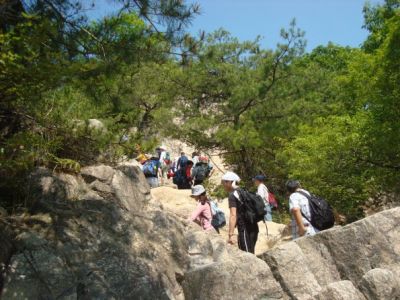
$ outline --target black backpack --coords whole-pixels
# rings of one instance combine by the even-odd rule
[[[300,191],[296,191],[307,198],[309,202],[309,206],[311,217],[311,221],[301,212],[304,218],[310,222],[312,226],[321,231],[328,229],[334,226],[335,220],[333,210],[332,208],[326,200],[322,198],[312,194],[308,195],[307,193]]]
[[[265,210],[265,202],[263,198],[257,194],[247,191],[243,189],[238,189],[239,197],[239,201],[242,205],[240,212],[241,212],[242,216],[247,224],[254,224],[260,221],[264,220]]]
[[[208,176],[208,165],[201,162],[198,162],[193,170],[194,175],[195,173],[195,179],[201,181],[205,180]]]

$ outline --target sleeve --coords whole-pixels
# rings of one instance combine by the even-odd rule
[[[232,192],[229,196],[228,200],[229,208],[236,207],[237,209],[237,200],[233,193]]]
[[[189,221],[193,221],[195,220],[202,214],[203,210],[203,205],[199,204],[193,212],[189,219],[191,220]]]
[[[269,202],[269,191],[267,186],[264,186],[265,195],[265,199],[267,202],[268,204]]]
[[[291,210],[295,208],[300,208],[300,203],[299,199],[296,194],[292,194],[289,198],[289,210]]]
[[[266,197],[266,191],[264,187],[260,185],[257,190],[257,194],[265,201]]]

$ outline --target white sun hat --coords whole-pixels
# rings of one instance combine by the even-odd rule
[[[197,186],[193,186],[192,189],[191,197],[194,197],[199,196],[205,192],[206,192],[206,191],[203,185],[195,185]]]
[[[225,181],[239,182],[240,181],[240,177],[235,173],[231,171],[226,172],[222,177],[222,180]]]

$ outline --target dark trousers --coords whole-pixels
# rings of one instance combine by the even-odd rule
[[[238,228],[238,246],[240,250],[251,253],[255,254],[255,247],[258,237],[258,231],[246,229],[245,227],[243,228]]]

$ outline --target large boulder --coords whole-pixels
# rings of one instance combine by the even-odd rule
[[[376,268],[367,272],[363,277],[361,282],[359,286],[361,290],[368,300],[372,300],[376,299],[383,300],[391,300],[400,299],[400,278],[395,274],[391,271],[387,269]]]
[[[272,250],[267,252],[263,255],[259,256],[268,263],[277,278],[284,289],[292,298],[301,299],[311,299],[322,289],[315,276],[307,264],[305,257],[300,247],[295,243],[291,242],[279,246]]]
[[[269,266],[263,261],[251,254],[243,252],[232,246],[228,246],[225,240],[215,233],[208,233],[192,230],[187,233],[189,261],[190,265],[184,277],[183,284],[185,295],[187,299],[263,299],[289,299],[289,298],[275,278]]]
[[[83,169],[83,175],[60,174],[44,169],[38,169],[31,177],[30,183],[33,215],[30,220],[39,214],[47,214],[47,221],[38,221],[32,226],[28,226],[12,240],[16,248],[10,259],[2,293],[3,299],[184,299],[183,291],[176,278],[184,273],[187,264],[184,225],[170,215],[163,212],[159,204],[152,201],[146,181],[140,170],[129,165],[122,165],[115,168],[101,165]]]

